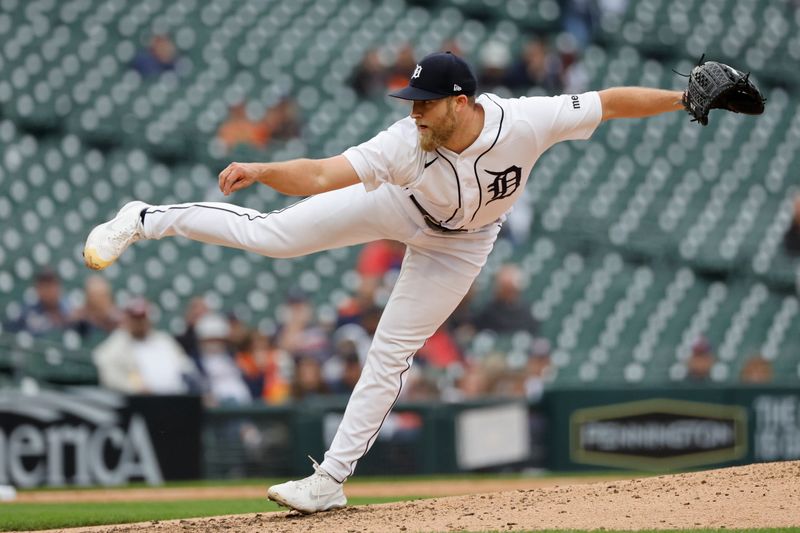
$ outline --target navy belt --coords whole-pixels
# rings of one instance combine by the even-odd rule
[[[448,228],[442,225],[429,213],[423,208],[413,195],[410,195],[410,199],[422,215],[425,222],[428,227],[436,231],[444,233],[456,233],[469,231],[465,229],[454,229]]]

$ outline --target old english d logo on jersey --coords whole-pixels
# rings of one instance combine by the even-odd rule
[[[487,188],[492,198],[486,202],[488,204],[494,201],[509,197],[517,190],[521,182],[521,167],[514,165],[505,170],[498,172],[486,170],[487,173],[495,177],[492,183],[489,184]]]

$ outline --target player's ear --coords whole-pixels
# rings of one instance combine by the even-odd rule
[[[469,98],[465,95],[457,95],[453,97],[455,100],[456,108],[459,110],[463,109],[468,106],[469,102]]]

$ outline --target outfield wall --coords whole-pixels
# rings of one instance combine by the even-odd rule
[[[399,404],[393,414],[389,416],[371,452],[359,463],[358,474],[454,473],[468,471],[515,471],[541,468],[556,471],[583,471],[597,469],[629,469],[643,471],[663,471],[800,458],[800,391],[789,388],[706,388],[647,389],[567,390],[548,391],[538,405],[503,401],[466,404]],[[298,475],[308,471],[308,454],[320,459],[332,438],[345,403],[327,400],[284,409],[240,411],[228,409],[209,412],[204,426],[205,476],[216,477],[235,475],[238,468],[245,475]],[[241,442],[238,451],[232,452],[230,439],[221,440],[214,437],[220,425],[236,419],[250,422],[262,441]]]
[[[454,404],[401,404],[387,417],[371,452],[358,464],[358,475],[396,475],[544,469],[559,471],[603,469],[631,469],[639,471],[664,471],[800,458],[800,391],[787,388],[681,389],[649,390],[563,390],[546,392],[541,402],[532,405],[513,401],[488,401]],[[308,454],[321,460],[337,429],[347,398],[327,398],[288,406],[202,409],[199,397],[126,397],[92,388],[75,389],[29,393],[5,390],[0,393],[0,483],[24,487],[78,485],[118,485],[136,481],[159,484],[167,480],[206,478],[293,477],[309,472]]]

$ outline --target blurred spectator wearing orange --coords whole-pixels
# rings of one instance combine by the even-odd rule
[[[241,102],[230,107],[228,117],[218,130],[217,137],[223,144],[227,152],[240,145],[249,146],[261,149],[265,148],[270,138],[270,133],[266,123],[262,120],[250,118],[247,112],[247,107],[245,103]]]
[[[184,394],[190,392],[193,384],[197,383],[197,368],[172,336],[165,332],[153,329],[151,324],[149,304],[143,299],[135,298],[126,306],[122,326],[114,331],[105,341],[98,345],[93,354],[93,358],[98,370],[101,385],[110,389],[129,394]]]
[[[256,330],[250,334],[248,345],[236,355],[236,361],[254,398],[259,398],[267,404],[275,405],[284,403],[290,399],[292,378],[294,371],[294,363],[291,357],[287,352],[276,347],[269,336]]]
[[[12,332],[19,332],[24,331],[36,336],[45,335],[63,330],[70,325],[71,315],[69,307],[66,301],[62,296],[62,288],[60,279],[56,272],[48,268],[44,268],[35,275],[34,287],[36,296],[33,302],[23,307],[19,316],[13,319],[6,324],[7,329]]]
[[[743,366],[740,375],[740,382],[747,384],[768,384],[772,382],[773,376],[773,371],[771,363],[761,355],[755,355],[747,360]]]
[[[176,64],[176,50],[172,41],[169,36],[161,34],[152,36],[147,47],[139,51],[132,61],[131,66],[144,77],[152,77],[157,76],[165,72],[175,70]]]
[[[260,117],[252,118],[244,102],[237,103],[229,108],[229,116],[218,129],[217,136],[226,150],[230,151],[238,146],[248,146],[263,150],[273,140],[286,140],[296,137],[300,134],[300,120],[298,107],[292,98],[284,98]]]
[[[104,338],[119,326],[122,320],[122,312],[115,306],[111,285],[103,276],[93,275],[86,279],[84,287],[84,304],[73,312],[71,319],[73,328],[80,334],[83,339],[91,339],[100,336]]]

